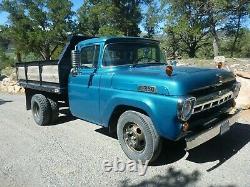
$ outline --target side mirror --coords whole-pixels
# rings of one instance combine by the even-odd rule
[[[77,50],[72,50],[71,53],[71,57],[72,69],[71,71],[73,75],[76,75],[77,73],[77,71],[80,66],[80,52]]]

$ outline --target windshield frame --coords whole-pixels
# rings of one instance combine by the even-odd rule
[[[161,64],[163,65],[167,63],[161,62],[161,50],[159,44],[160,43],[154,42],[135,42],[131,41],[127,42],[121,41],[123,42],[118,42],[106,43],[104,46],[102,54],[102,59],[101,64],[100,64],[102,68],[106,68],[123,67],[134,67],[142,65],[140,66],[146,66],[146,65],[150,66],[154,66],[154,63],[148,63],[150,62],[146,63],[138,64],[134,64],[134,62],[129,64],[119,65],[111,65],[105,66],[104,63],[104,56],[108,46],[110,45],[117,44],[140,44],[151,45],[155,45],[155,46],[159,52],[160,62],[155,62],[155,65],[159,65]]]

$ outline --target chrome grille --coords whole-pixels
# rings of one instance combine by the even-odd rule
[[[195,105],[193,110],[193,114],[201,112],[212,108],[220,105],[228,101],[233,98],[233,92],[231,91],[214,99],[212,99],[206,102],[204,102],[200,104]]]

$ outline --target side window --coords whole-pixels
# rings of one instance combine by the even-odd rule
[[[81,58],[80,62],[82,67],[93,68],[91,67],[96,67],[98,63],[99,56],[99,52],[100,46],[98,45],[93,46],[83,47],[81,50]]]

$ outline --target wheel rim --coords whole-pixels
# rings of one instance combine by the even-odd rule
[[[40,109],[38,103],[36,102],[34,102],[32,112],[33,110],[33,116],[34,114],[35,118],[39,118]]]
[[[139,126],[140,125],[138,125],[134,123],[129,123],[125,125],[124,128],[123,135],[124,133],[124,140],[127,145],[131,150],[139,152],[143,151],[145,149],[146,143],[145,137],[143,132]]]

